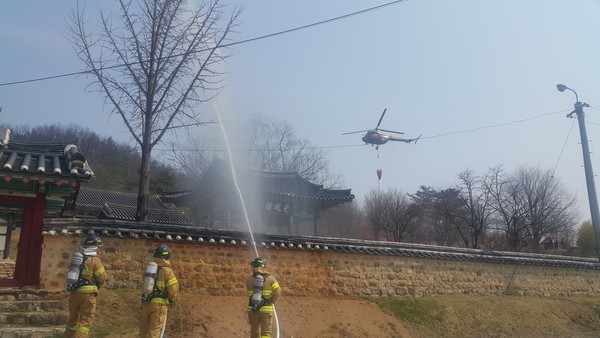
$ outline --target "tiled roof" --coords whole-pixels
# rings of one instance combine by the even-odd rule
[[[324,189],[322,185],[313,184],[296,173],[284,172],[271,172],[252,170],[253,175],[259,180],[260,190],[274,194],[291,196],[303,199],[322,200],[330,200],[351,201],[354,197],[351,193],[351,189],[336,190],[328,189]]]
[[[183,211],[171,209],[149,209],[147,211],[148,213],[147,222],[152,223],[170,224],[191,225],[194,223],[186,217]],[[103,219],[109,219],[131,221],[135,221],[136,213],[136,207],[125,206],[112,204],[106,204],[104,205],[98,218]]]
[[[10,140],[11,133],[10,129],[0,127],[0,183],[2,191],[11,193],[34,194],[46,194],[45,209],[45,215],[57,215],[72,209],[73,200],[80,186],[81,181],[89,181],[94,175],[84,156],[78,150],[74,144],[64,143],[39,143]]]
[[[103,208],[105,204],[109,204],[118,205],[131,208],[136,208],[137,204],[137,194],[101,190],[82,187],[80,190],[76,200],[76,210],[83,212],[83,211],[90,212],[98,212]],[[167,210],[168,208],[155,197],[148,200],[148,208],[158,210]]]
[[[74,178],[87,180],[93,177],[94,173],[89,166],[84,156],[78,151],[76,146],[72,144],[48,143],[34,143],[7,141],[10,133],[8,129],[0,130],[0,138],[4,137],[0,142],[1,147],[0,166],[1,172],[5,173],[21,174],[19,175],[29,174],[33,176],[51,176],[69,178]]]
[[[315,184],[310,182],[294,172],[272,172],[240,167],[236,167],[236,175],[242,190],[257,191],[285,197],[305,200],[322,201],[330,201],[340,203],[352,201],[355,197],[351,193],[351,189],[326,189],[321,185]],[[204,193],[224,186],[223,181],[231,185],[232,177],[229,165],[225,161],[215,160],[212,165],[208,168],[199,185],[194,189],[177,192],[167,193],[162,196],[165,200],[172,199],[179,199],[197,193]]]
[[[75,213],[78,215],[92,215],[99,218],[107,219],[135,221],[137,205],[137,194],[86,188],[80,188],[75,205]],[[192,222],[183,214],[182,210],[170,209],[166,206],[156,197],[151,197],[148,201],[148,222],[152,223],[192,225]]]

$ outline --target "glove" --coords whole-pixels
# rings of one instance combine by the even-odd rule
[[[271,300],[267,299],[263,299],[262,301],[261,299],[260,307],[264,306],[268,306],[273,305],[273,302]]]

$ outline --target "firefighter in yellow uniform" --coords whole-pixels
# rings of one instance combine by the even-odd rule
[[[272,333],[272,320],[274,309],[274,305],[281,293],[281,289],[275,277],[270,274],[266,266],[266,260],[262,258],[256,258],[251,263],[254,273],[247,278],[247,294],[249,301],[247,308],[249,322],[251,327],[251,338],[260,338],[271,337]]]
[[[66,325],[65,337],[74,337],[76,338],[89,337],[89,332],[95,315],[96,305],[96,298],[98,294],[98,290],[106,281],[106,272],[100,259],[96,257],[98,249],[101,245],[101,240],[99,236],[91,235],[86,238],[82,245],[83,262],[80,267],[79,276],[76,283],[66,285],[69,292],[69,311],[70,315]]]
[[[140,313],[139,338],[161,338],[166,324],[168,305],[174,302],[178,296],[179,288],[177,279],[173,271],[169,260],[171,252],[166,245],[161,245],[155,249],[152,262],[156,263],[158,267],[153,291],[148,296],[142,296],[142,301]]]

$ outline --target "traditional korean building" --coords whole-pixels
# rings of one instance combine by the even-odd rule
[[[10,142],[10,129],[0,128],[0,260],[3,266],[0,276],[0,287],[37,286],[39,282],[43,237],[44,218],[60,216],[72,210],[75,198],[82,183],[90,180],[94,175],[85,158],[74,144]]]
[[[165,202],[189,209],[195,225],[206,229],[248,230],[248,221],[253,231],[275,234],[319,235],[319,217],[325,210],[353,200],[354,196],[349,189],[336,190],[326,189],[321,185],[312,183],[293,172],[272,172],[239,167],[234,167],[235,175],[233,175],[229,163],[216,159],[200,179],[198,185],[191,189],[185,191],[166,193],[160,197]]]

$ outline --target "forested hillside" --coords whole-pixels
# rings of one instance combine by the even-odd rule
[[[137,193],[138,185],[140,158],[139,152],[133,147],[125,143],[116,141],[110,137],[103,137],[88,129],[73,124],[67,125],[54,124],[33,127],[20,125],[8,125],[12,132],[11,141],[55,143],[69,143],[76,144],[80,152],[83,153],[95,174],[95,178],[90,181],[85,187],[115,191]],[[177,174],[175,169],[153,160],[151,168],[152,174],[150,189],[152,193],[163,191],[170,191],[179,189],[177,181]]]

